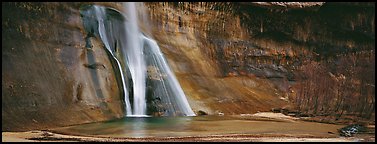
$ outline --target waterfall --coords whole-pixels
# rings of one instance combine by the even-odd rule
[[[146,117],[150,115],[169,116],[195,116],[179,83],[164,57],[156,41],[141,32],[138,25],[138,15],[136,4],[132,2],[123,3],[126,15],[114,9],[98,6],[93,6],[93,9],[86,10],[89,12],[88,19],[95,14],[96,21],[91,28],[95,30],[88,29],[97,33],[103,42],[106,50],[114,61],[113,66],[119,70],[121,85],[123,89],[123,93],[125,106],[126,116],[131,117]]]
[[[128,3],[123,3],[125,8],[127,12],[127,15],[129,19],[126,23],[125,28],[126,26],[126,38],[127,44],[126,51],[124,54],[127,59],[127,63],[130,69],[131,74],[133,81],[134,102],[133,113],[134,116],[142,116],[146,114],[146,102],[145,95],[146,79],[145,75],[146,69],[146,65],[144,59],[143,48],[141,42],[142,42],[139,37],[140,33],[137,22],[138,21],[136,7],[134,2],[126,2]]]

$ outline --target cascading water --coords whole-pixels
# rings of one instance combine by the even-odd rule
[[[104,44],[111,58],[115,61],[113,65],[119,70],[121,85],[123,87],[126,115],[130,117],[141,117],[150,115],[169,116],[195,116],[178,81],[169,67],[156,41],[145,35],[139,30],[137,13],[135,3],[123,3],[127,16],[116,10],[98,6],[93,6],[93,8],[86,11],[91,16],[95,15],[96,21],[89,30],[97,32]],[[125,20],[119,20],[114,13],[122,16]]]
[[[143,36],[142,35],[142,39],[146,45],[147,50],[146,51],[146,55],[148,59],[148,63],[152,69],[156,67],[158,71],[157,77],[155,72],[150,74],[151,79],[155,81],[153,87],[156,88],[152,90],[154,94],[161,97],[162,103],[174,103],[178,105],[172,104],[168,105],[169,109],[166,114],[170,115],[174,115],[175,112],[180,112],[188,116],[195,116],[194,112],[193,112],[179,83],[172,71],[170,69],[167,62],[166,62],[162,53],[157,43],[153,39]],[[154,69],[150,70],[151,71]]]
[[[128,63],[133,81],[134,103],[133,116],[142,116],[146,114],[146,104],[145,95],[146,79],[145,74],[146,76],[146,65],[144,61],[143,47],[142,46],[141,41],[139,37],[140,33],[138,29],[137,20],[138,22],[136,7],[134,2],[123,3],[126,10],[129,21],[126,22],[126,36],[127,46],[126,51],[124,54]]]

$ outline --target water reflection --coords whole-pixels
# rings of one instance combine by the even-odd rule
[[[147,129],[146,127],[148,119],[149,118],[141,117],[135,117],[133,118],[128,118],[129,124],[131,124],[130,128],[125,127],[125,132],[131,134],[132,137],[145,137],[147,132],[146,133]]]
[[[181,135],[180,132],[191,131],[192,126],[191,125],[194,117],[126,117],[126,118],[104,122],[99,123],[95,123],[80,125],[67,128],[67,130],[72,132],[90,135],[102,135],[120,137],[128,136],[133,137],[141,137],[158,136],[167,134],[177,136]]]
[[[124,128],[124,132],[123,134],[134,137],[146,137],[158,134],[157,131],[168,133],[180,132],[189,130],[192,119],[191,117],[129,117],[122,119],[124,120],[124,124],[122,127]]]

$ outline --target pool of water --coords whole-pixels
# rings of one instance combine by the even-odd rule
[[[85,124],[54,129],[54,131],[59,132],[67,133],[75,135],[99,136],[106,137],[173,137],[196,136],[222,135],[235,134],[276,135],[308,136],[319,137],[338,137],[337,129],[341,128],[344,125],[338,125],[318,123],[311,122],[279,120],[267,119],[252,117],[228,116],[197,116],[193,117],[129,117],[121,119],[104,122]]]

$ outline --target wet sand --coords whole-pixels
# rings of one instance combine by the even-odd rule
[[[271,136],[255,135],[240,134],[232,135],[219,135],[191,137],[158,137],[154,138],[150,137],[146,138],[126,138],[96,137],[78,136],[59,134],[54,133],[50,132],[40,131],[31,131],[27,132],[2,132],[2,142],[64,142],[126,142],[155,142],[159,141],[164,142],[183,142],[187,141],[198,142],[203,142],[207,141],[212,142],[265,142],[352,142],[371,141],[375,141],[374,138],[366,139],[365,138],[351,137],[347,138],[345,137],[327,138],[299,137],[284,135],[269,135]],[[45,136],[47,132],[51,136]]]
[[[315,142],[348,142],[375,141],[374,135],[363,135],[352,137],[340,137],[337,130],[345,125],[336,125],[301,121],[294,118],[275,113],[258,113],[253,115],[249,114],[223,117],[200,117],[177,119],[147,119],[141,123],[134,121],[140,119],[128,119],[125,121],[119,121],[100,123],[87,124],[53,129],[46,131],[12,132],[2,132],[3,142],[16,141],[99,141],[119,141],[123,142],[142,141],[217,141],[231,141],[240,142],[244,141],[259,142],[287,142],[292,141]]]

